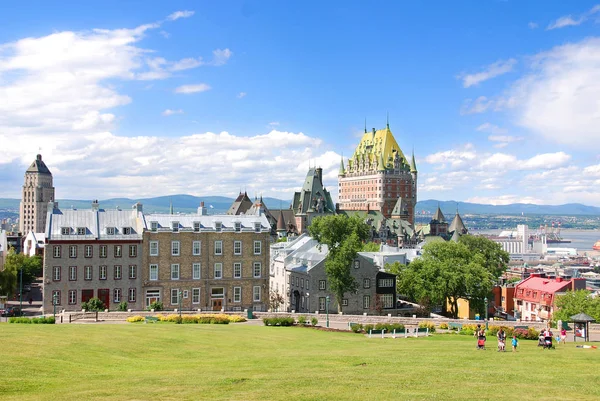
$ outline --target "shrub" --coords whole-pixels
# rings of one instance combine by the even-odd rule
[[[271,318],[268,318],[266,317],[261,320],[263,320],[263,324],[266,326],[269,326],[270,324]]]
[[[234,323],[242,322],[246,322],[246,318],[242,317],[244,316],[236,315],[228,315],[229,322]]]
[[[290,326],[294,325],[295,321],[293,317],[276,317],[272,318],[263,318],[263,323],[267,326]]]
[[[11,317],[8,321],[9,323],[24,324],[55,324],[55,319],[56,318],[52,317],[28,318],[26,317]]]
[[[318,323],[318,319],[316,317],[312,317],[311,320],[311,322],[312,326],[316,326]]]
[[[364,326],[364,330],[367,334],[368,333],[372,330],[373,330],[375,326],[372,324],[365,324]]]
[[[351,330],[355,333],[362,333],[363,329],[363,325],[358,323],[356,324],[351,325]]]
[[[141,322],[145,321],[145,318],[142,316],[131,316],[126,319],[127,322],[133,323],[137,322]]]
[[[229,324],[229,319],[225,316],[213,316],[210,320],[210,324]]]
[[[418,326],[420,328],[427,328],[429,329],[429,333],[434,333],[436,329],[436,327],[434,323],[432,322],[420,322]]]
[[[197,316],[194,316],[186,315],[182,317],[182,323],[187,324],[197,324],[198,322],[198,320]]]
[[[128,308],[128,303],[125,301],[121,301],[123,302],[120,302],[118,307],[118,311],[127,312]]]
[[[448,325],[447,323],[441,323],[439,326],[440,329],[444,329],[447,330],[449,326]]]
[[[150,304],[150,305],[147,309],[147,310],[151,310],[153,309],[156,311],[162,311],[163,309],[163,303],[159,301],[155,301]]]
[[[305,316],[302,315],[298,317],[298,321],[297,321],[299,325],[305,325],[307,321],[306,316]]]

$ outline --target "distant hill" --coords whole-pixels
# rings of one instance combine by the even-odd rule
[[[572,203],[561,205],[539,205],[518,203],[506,205],[492,205],[451,201],[424,200],[418,202],[416,208],[418,212],[425,211],[433,214],[439,204],[444,214],[451,217],[458,209],[461,214],[494,214],[519,215],[523,214],[534,215],[600,215],[600,207],[589,206],[577,203]],[[201,201],[205,201],[205,206],[213,213],[223,213],[227,211],[235,198],[216,196],[208,196],[174,195],[149,198],[132,199],[128,198],[116,198],[100,200],[100,206],[109,209],[119,207],[123,209],[128,209],[138,201],[142,203],[145,212],[168,212],[171,201],[175,212],[191,213],[196,211]],[[91,207],[91,200],[79,200],[63,199],[58,201],[61,207],[68,208],[86,209]],[[18,213],[20,199],[0,198],[0,210],[10,211]],[[269,209],[289,208],[291,201],[265,197],[263,199]]]

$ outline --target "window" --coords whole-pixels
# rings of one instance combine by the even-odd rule
[[[53,269],[53,281],[60,281],[61,279],[61,267],[59,266],[54,266]]]
[[[261,277],[261,263],[259,262],[254,262],[253,265],[253,274],[254,278],[258,278]]]
[[[236,278],[241,278],[242,276],[242,264],[240,263],[234,263],[233,268],[234,272],[233,273],[233,277]]]
[[[122,277],[122,266],[118,265],[115,265],[114,268],[114,279],[116,280],[120,280]]]
[[[215,241],[214,246],[215,246],[214,250],[214,254],[217,255],[222,255],[223,251],[222,245],[222,241]]]
[[[92,280],[92,266],[85,266],[84,269],[84,280]]]
[[[222,263],[215,263],[214,266],[214,278],[217,279],[221,279],[222,277]]]
[[[355,260],[354,263],[354,267],[355,269],[359,269],[360,267],[360,260]]]
[[[113,292],[114,293],[113,300],[114,298],[114,303],[120,303],[121,301],[121,289],[117,288],[115,288]]]
[[[380,297],[380,298],[383,308],[393,308],[394,306],[394,301],[393,294],[382,294]]]
[[[370,288],[370,280],[369,278],[365,278],[364,280],[363,278],[363,288],[367,289]]]
[[[261,245],[262,245],[261,241],[254,241],[254,254],[256,255],[260,255],[261,253]]]
[[[84,257],[87,258],[91,258],[93,255],[93,249],[92,245],[87,245],[85,246]]]
[[[129,245],[129,256],[132,257],[137,257],[137,245]]]
[[[76,281],[77,279],[77,267],[75,266],[70,266],[69,269],[69,281]]]
[[[61,230],[61,235],[70,235],[70,228],[68,227],[62,227]]]
[[[254,223],[255,232],[260,232],[261,230],[261,223],[259,222],[255,222],[257,223]]]
[[[54,246],[53,249],[53,257],[56,258],[60,258],[61,256],[61,247],[59,246]]]
[[[295,286],[298,287],[299,287],[299,277],[295,277]]]
[[[107,246],[105,245],[101,245],[99,249],[100,257],[102,258],[106,258],[107,256]]]
[[[386,288],[390,288],[394,286],[394,279],[390,278],[385,278],[387,279],[380,279],[379,282],[379,287]]]
[[[222,230],[222,223],[220,222],[215,222],[215,231],[217,232],[221,232]]]
[[[106,234],[110,236],[115,235],[115,227],[106,227]]]
[[[260,302],[261,298],[261,287],[259,286],[254,286],[253,289],[253,301],[256,302]]]
[[[235,222],[234,224],[235,230],[236,232],[240,232],[241,230],[241,222]]]
[[[304,288],[304,279],[303,277],[300,281],[300,288]]]
[[[234,255],[241,255],[242,253],[242,241],[234,241]]]
[[[200,230],[200,226],[201,228],[200,222],[194,222],[193,225],[194,232],[199,232]]]
[[[319,311],[324,311],[325,309],[326,298],[324,297],[319,297]]]
[[[179,264],[171,264],[171,280],[179,280],[180,277]]]
[[[156,264],[151,264],[149,268],[149,280],[156,281],[154,280],[158,280],[158,265]]]
[[[120,245],[115,245],[114,248],[114,257],[118,258],[121,257],[122,257],[122,246]]]
[[[172,222],[172,231],[175,232],[179,232],[179,222]]]
[[[137,266],[135,265],[130,265],[129,268],[129,279],[135,279],[137,274]]]
[[[130,235],[132,230],[131,231],[131,227],[123,227],[122,230],[123,235]]]
[[[99,279],[102,280],[106,280],[107,278],[107,266],[99,266]]]
[[[158,256],[159,254],[159,252],[158,241],[150,241],[150,256]]]
[[[211,296],[212,298],[223,299],[224,297],[224,289],[222,288],[212,288],[211,291]]]
[[[200,288],[192,288],[192,304],[199,304],[200,302]]]
[[[172,240],[171,245],[172,256],[179,256],[180,254],[180,242],[178,241],[173,241]]]
[[[156,221],[151,221],[150,223],[151,227],[151,231],[156,232],[158,228],[158,222]]]
[[[234,287],[233,290],[234,295],[233,296],[233,302],[237,303],[241,302],[241,296],[242,288],[240,287]]]
[[[171,289],[171,304],[174,305],[178,305],[179,303],[179,289]]]
[[[131,302],[135,302],[136,300],[136,289],[134,288],[129,288],[129,294],[128,301]]]
[[[319,290],[325,290],[326,288],[326,280],[319,280]]]
[[[193,255],[201,255],[201,241],[193,241]]]
[[[59,290],[55,290],[53,291],[52,292],[52,299],[53,305],[61,305],[61,295]]]
[[[69,246],[69,257],[72,258],[76,258],[77,256],[77,246],[73,245]]]
[[[366,309],[370,308],[370,296],[368,295],[364,295],[363,298],[363,308]]]
[[[342,299],[342,306],[348,306],[348,299]]]
[[[306,286],[306,287],[307,292],[310,288],[309,287],[309,279],[306,279],[306,284],[305,282]]]
[[[69,290],[68,297],[68,304],[72,305],[76,304],[77,296],[77,291],[75,290]]]
[[[201,278],[201,264],[199,263],[193,263],[192,268],[193,266],[193,273],[192,278],[197,280]]]
[[[77,235],[85,235],[86,233],[86,228],[84,227],[78,227],[77,230]]]

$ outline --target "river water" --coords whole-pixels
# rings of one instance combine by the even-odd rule
[[[566,243],[548,244],[549,247],[575,248],[579,251],[591,251],[593,246],[596,241],[600,241],[600,230],[586,230],[564,229],[561,232],[561,237],[566,240],[571,240],[571,243]],[[473,232],[473,234],[489,234],[496,235],[505,230],[482,230]],[[533,233],[531,229],[529,233]]]

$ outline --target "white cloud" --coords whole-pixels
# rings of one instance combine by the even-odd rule
[[[559,18],[555,21],[549,24],[547,28],[545,29],[550,30],[566,27],[569,26],[575,26],[579,25],[586,20],[584,19],[586,18],[573,19],[572,15],[568,15]]]
[[[487,122],[482,124],[476,128],[477,131],[486,132],[496,135],[500,135],[508,133],[508,129],[502,128],[496,125]]]
[[[482,113],[486,111],[494,106],[494,101],[490,100],[485,96],[480,96],[474,100],[470,99],[466,99],[463,103],[461,110],[461,114],[469,114]]]
[[[457,78],[462,79],[463,83],[463,87],[467,88],[485,81],[512,71],[518,60],[512,58],[508,60],[500,60],[492,64],[487,66],[483,71],[477,73],[471,74],[467,74],[463,73]]]
[[[268,125],[272,127],[275,127],[280,125],[280,123],[278,122],[270,122]]]
[[[170,116],[176,114],[182,114],[184,113],[182,109],[178,109],[174,110],[170,109],[167,109],[161,113],[163,114],[161,115],[166,116]]]
[[[499,148],[503,148],[507,146],[509,144],[515,142],[521,141],[525,138],[522,137],[505,135],[490,135],[489,137],[488,135],[488,140],[492,142],[496,142],[495,146],[493,147]]]
[[[177,11],[167,16],[167,20],[174,21],[181,18],[187,18],[192,16],[196,13],[194,11],[190,11],[187,10],[183,11]]]
[[[537,23],[533,22],[529,22],[528,25],[528,26],[530,29],[534,29],[538,28],[539,25]]]
[[[211,87],[207,84],[202,83],[200,84],[196,84],[184,85],[180,86],[175,89],[175,93],[184,94],[189,94],[207,91],[211,89]]]
[[[552,169],[563,166],[571,160],[571,156],[563,152],[557,152],[555,153],[539,154],[525,161],[522,165],[522,169]]]
[[[213,61],[210,63],[215,66],[220,66],[226,64],[226,62],[230,59],[233,54],[233,53],[230,49],[226,48],[227,49],[217,49],[213,51]]]
[[[202,65],[202,59],[203,58],[200,57],[196,58],[185,58],[178,61],[172,64],[170,68],[171,71],[178,71],[195,68]]]
[[[244,98],[247,94],[246,92],[240,92],[237,96],[238,99],[240,99]]]

